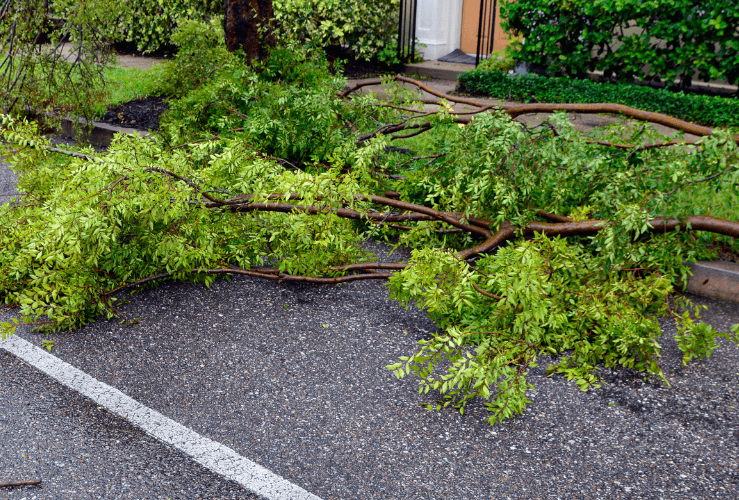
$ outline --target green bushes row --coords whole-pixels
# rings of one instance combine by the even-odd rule
[[[688,87],[695,76],[703,81],[723,79],[733,83],[739,81],[739,2],[733,0],[571,0],[554,2],[550,0],[505,0],[502,10],[503,26],[510,33],[523,36],[524,41],[520,46],[519,60],[542,67],[549,76],[584,76],[586,71],[602,70],[606,77],[629,79],[635,77],[645,80],[660,79],[671,83],[677,78]]]
[[[386,60],[388,52],[391,60],[397,49],[397,39],[399,0],[273,0],[278,30],[285,38],[318,47],[345,45],[355,52],[357,57],[368,60],[382,53]]]
[[[459,90],[473,94],[481,94],[493,97],[528,102],[536,101],[554,103],[617,103],[649,111],[664,113],[684,120],[709,126],[727,127],[739,125],[739,99],[690,94],[630,84],[604,83],[560,77],[547,77],[535,75],[514,76],[495,71],[472,70],[459,76]]]
[[[123,39],[127,41],[136,43],[139,50],[146,52],[153,52],[162,46],[171,44],[171,36],[182,22],[188,20],[206,21],[214,16],[222,14],[223,10],[223,0],[123,0],[115,3],[108,1],[99,3],[104,6],[110,8],[114,3],[118,21],[103,30],[106,36],[113,40]],[[53,9],[56,16],[63,17],[66,10],[75,5],[76,0],[54,0]]]
[[[144,51],[154,51],[162,46],[171,44],[171,36],[182,22],[188,20],[206,21],[213,16],[223,13],[223,0],[125,0],[125,11],[118,28],[124,33],[127,41],[136,43],[139,50]]]
[[[369,59],[383,53],[394,53],[397,46],[397,23],[399,0],[273,0],[276,32],[285,39],[317,47],[324,47],[332,45],[344,45],[354,50],[358,57]],[[146,52],[154,51],[162,46],[173,43],[172,36],[184,21],[207,21],[223,13],[223,0],[123,0],[123,12],[115,29],[128,41],[136,43],[139,50]],[[75,0],[57,0],[56,6],[73,4]]]

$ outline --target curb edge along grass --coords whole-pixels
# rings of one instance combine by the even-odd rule
[[[238,483],[249,491],[269,500],[320,500],[320,498],[254,462],[249,460],[222,444],[209,439],[134,400],[117,389],[100,381],[16,335],[0,341],[0,347],[53,379],[99,404],[130,422],[151,436],[174,447],[213,472]]]
[[[77,125],[76,131],[73,119],[66,117],[61,119],[61,132],[66,136],[75,138],[81,134],[80,128],[87,128],[89,135],[86,139],[93,145],[104,147],[108,147],[116,133],[137,134],[143,137],[149,136],[149,132],[139,130],[130,128],[119,127],[95,121],[88,122],[80,118]]]
[[[687,281],[687,291],[697,295],[739,303],[739,264],[726,261],[700,261],[695,264],[691,264],[692,275]],[[138,134],[144,137],[149,136],[148,132],[105,124],[100,122],[92,122],[90,133],[88,140],[95,145],[107,147],[116,133]],[[62,121],[62,132],[69,136],[73,136],[72,120],[65,117]],[[84,126],[86,122],[80,118],[80,124]]]
[[[739,303],[739,263],[724,261],[697,261],[699,262],[690,264],[692,275],[688,280],[686,290],[691,293],[716,299]]]

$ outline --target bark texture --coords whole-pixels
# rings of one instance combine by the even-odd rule
[[[275,46],[275,41],[271,23],[274,14],[272,0],[224,0],[224,27],[227,50],[231,52],[239,49],[243,49],[248,61],[262,60],[267,56],[269,48]]]

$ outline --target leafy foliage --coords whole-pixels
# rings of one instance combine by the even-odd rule
[[[532,74],[520,76],[509,75],[496,71],[477,69],[459,75],[460,90],[470,93],[526,102],[575,103],[617,103],[640,109],[667,114],[684,120],[711,126],[719,126],[726,127],[739,125],[739,99],[690,94],[629,84],[617,84],[560,77],[546,77]]]
[[[163,95],[179,97],[187,94],[209,79],[221,65],[228,64],[234,56],[227,52],[225,44],[223,27],[219,18],[215,18],[208,22],[193,20],[186,20],[182,21],[176,31],[172,34],[171,41],[178,49],[174,60],[161,62],[156,84],[157,92]]]
[[[494,71],[507,72],[513,70],[515,66],[516,60],[513,56],[514,51],[492,51],[488,57],[488,58],[481,60],[476,69],[483,71]]]
[[[688,87],[694,76],[704,81],[721,79],[736,83],[739,78],[739,39],[736,34],[739,24],[739,3],[722,0],[573,0],[553,2],[549,0],[517,0],[504,2],[501,11],[504,29],[524,37],[518,56],[523,61],[540,66],[550,75],[584,76],[586,71],[602,70],[606,77],[631,80],[634,76],[641,80],[659,79],[671,85],[676,78]]]
[[[285,39],[309,44],[315,48],[344,45],[354,51],[358,58],[371,59],[382,52],[387,62],[392,62],[384,49],[397,50],[397,35],[399,0],[274,0],[274,7],[276,20]]]
[[[368,1],[364,0],[341,1],[335,0],[274,0],[273,5],[278,32],[286,42],[292,41],[318,48],[344,45],[355,51],[358,57],[370,59],[382,53],[389,57],[387,50],[397,46],[397,20],[399,0]],[[223,0],[126,0],[122,2],[106,2],[98,2],[100,6],[120,4],[120,14],[116,23],[108,28],[107,35],[123,36],[127,41],[136,43],[139,51],[152,52],[171,44],[183,47],[182,35],[178,37],[173,34],[185,31],[192,35],[193,23],[207,23],[223,18]],[[74,4],[73,0],[62,0],[53,3],[67,6]]]
[[[53,13],[62,20],[61,26],[54,26],[47,3],[42,0],[10,0],[0,5],[0,53],[2,57],[0,64],[0,111],[5,113],[33,111],[41,113],[68,114],[92,119],[98,110],[96,104],[104,94],[104,70],[111,60],[111,54],[107,49],[110,39],[103,34],[114,21],[120,11],[116,5],[103,5],[91,0],[78,1],[69,3],[55,2]]]
[[[292,44],[275,50],[267,60],[256,65],[254,70],[245,67],[237,56],[225,53],[215,77],[202,84],[180,100],[172,102],[170,110],[163,118],[160,127],[166,140],[173,144],[184,142],[204,131],[218,133],[233,129],[240,129],[242,139],[266,154],[285,160],[290,164],[298,164],[327,161],[335,150],[345,150],[356,138],[346,124],[367,125],[377,113],[370,108],[372,98],[357,99],[347,106],[334,97],[343,86],[345,80],[330,73],[327,61],[318,52],[309,53]]]
[[[599,386],[593,373],[598,362],[607,367],[623,366],[649,372],[665,380],[657,362],[659,347],[656,340],[661,334],[659,323],[650,313],[667,313],[667,295],[671,289],[669,278],[655,274],[644,280],[603,271],[603,265],[579,245],[568,244],[565,240],[538,236],[519,245],[510,245],[477,262],[474,270],[451,254],[432,250],[419,250],[414,253],[414,265],[391,279],[392,296],[405,302],[416,301],[445,331],[422,343],[422,348],[402,365],[391,365],[398,375],[413,372],[421,378],[423,391],[439,390],[445,401],[443,407],[451,404],[463,411],[467,402],[477,395],[489,401],[491,395],[498,395],[487,405],[492,414],[490,422],[500,421],[522,411],[528,402],[524,392],[530,387],[525,378],[527,367],[534,366],[539,353],[555,355],[571,350],[549,371],[561,373],[584,390]],[[447,357],[451,365],[447,373],[435,377],[431,368]],[[481,300],[472,284],[476,283],[498,296]]]
[[[711,255],[691,231],[653,232],[649,221],[660,215],[682,218],[701,211],[701,205],[683,194],[702,184],[739,198],[739,150],[731,135],[722,130],[694,145],[639,149],[641,143],[665,140],[655,132],[621,121],[588,137],[573,129],[566,115],[558,114],[545,126],[529,130],[500,111],[486,112],[461,127],[443,102],[440,113],[407,117],[423,106],[401,88],[393,90],[394,107],[382,106],[371,96],[343,99],[336,95],[346,82],[330,75],[325,59],[292,46],[278,49],[256,69],[244,66],[237,55],[223,55],[212,72],[173,105],[156,140],[119,135],[107,153],[58,156],[31,123],[2,116],[3,151],[19,175],[22,198],[0,207],[0,299],[20,307],[21,321],[49,330],[76,328],[101,315],[127,320],[115,307],[122,291],[166,278],[211,283],[218,274],[239,273],[270,279],[332,280],[337,277],[372,279],[384,277],[363,244],[369,238],[384,238],[414,248],[412,259],[390,278],[390,294],[401,302],[425,307],[440,329],[415,352],[390,367],[399,376],[418,375],[421,393],[439,393],[441,406],[452,405],[463,411],[471,397],[487,399],[491,424],[521,412],[528,403],[526,372],[544,355],[561,356],[550,369],[574,381],[584,390],[598,386],[598,366],[632,368],[660,378],[657,314],[667,314],[677,323],[684,360],[711,355],[719,335],[738,342],[737,334],[722,334],[699,322],[686,300],[679,309],[672,298],[675,284],[686,275],[685,261]],[[542,210],[579,220],[600,219],[598,232],[558,238],[523,231]],[[510,230],[508,244],[472,253],[480,238]],[[373,272],[345,277],[349,266]],[[3,335],[14,332],[15,324],[3,324]],[[425,131],[392,136],[390,130]],[[609,146],[609,142],[629,143],[627,149]]]
[[[136,43],[139,50],[143,52],[152,52],[171,43],[177,43],[171,37],[185,22],[190,21],[206,22],[223,13],[223,0],[124,0],[124,10],[115,29],[124,34],[127,41]]]
[[[231,263],[246,268],[262,264],[264,248],[272,248],[267,257],[284,256],[279,265],[284,272],[323,274],[333,265],[354,261],[364,256],[350,222],[331,215],[317,219],[306,214],[268,214],[251,217],[225,211],[199,209],[198,190],[178,177],[189,176],[208,190],[223,185],[235,193],[270,192],[296,192],[310,200],[319,197],[326,206],[357,205],[352,196],[358,185],[350,178],[339,178],[339,168],[315,174],[289,170],[238,140],[207,141],[194,147],[169,150],[165,145],[133,136],[118,136],[106,156],[89,159],[80,158],[60,164],[47,156],[43,138],[27,139],[34,131],[34,125],[5,118],[3,123],[16,129],[3,135],[20,147],[10,157],[21,175],[20,186],[29,202],[14,206],[7,204],[0,207],[0,239],[6,251],[2,255],[2,294],[6,301],[20,305],[24,319],[36,321],[43,315],[52,329],[75,328],[101,314],[114,317],[115,309],[111,291],[126,283],[163,272],[174,272],[179,277],[212,283],[214,277],[192,271]],[[357,159],[375,152],[376,146],[354,153]]]

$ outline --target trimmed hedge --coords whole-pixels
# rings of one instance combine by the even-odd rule
[[[550,76],[584,76],[586,71],[602,70],[606,76],[629,80],[634,77],[645,80],[659,79],[671,83],[677,78],[687,87],[695,76],[703,81],[723,79],[733,83],[739,81],[739,1],[730,0],[505,0],[501,10],[504,30],[524,38],[517,59],[540,67]]]
[[[663,113],[688,121],[708,126],[721,127],[739,126],[739,99],[689,94],[629,84],[600,83],[588,80],[582,80],[559,77],[545,77],[536,75],[514,76],[495,71],[474,70],[460,75],[458,90],[473,94],[480,94],[498,98],[527,102],[535,101],[554,103],[616,103],[648,111]]]

